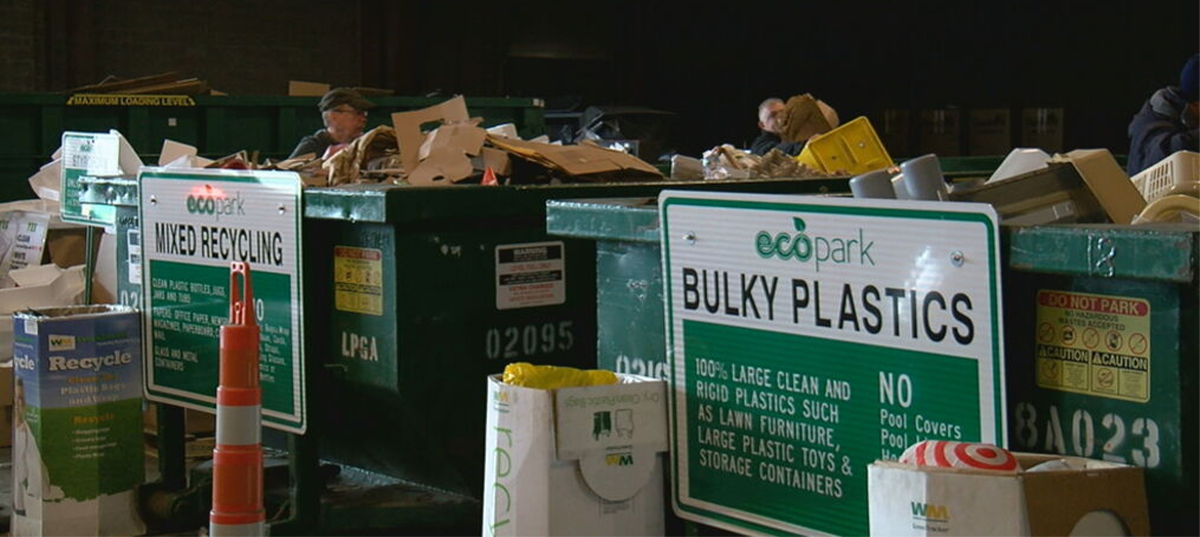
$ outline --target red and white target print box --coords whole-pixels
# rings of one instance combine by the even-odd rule
[[[1079,458],[1020,453],[1014,453],[1020,469],[1007,472],[959,467],[919,466],[890,461],[877,461],[868,467],[870,533],[875,536],[1032,535],[1148,535],[1149,526],[1142,468],[1115,463]]]

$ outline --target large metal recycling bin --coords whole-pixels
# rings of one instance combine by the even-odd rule
[[[1103,225],[1004,227],[1002,288],[1004,294],[1007,397],[1010,449],[1106,459],[1145,467],[1153,531],[1162,534],[1197,534],[1193,507],[1197,501],[1198,437],[1198,320],[1197,259],[1199,230],[1189,225],[1125,226]],[[604,369],[668,378],[663,310],[663,286],[657,201],[652,198],[616,200],[561,200],[548,203],[547,227],[551,235],[596,240],[597,271],[597,363]],[[1147,346],[1130,359],[1145,358],[1149,370],[1144,402],[1039,386],[1037,375],[1039,330],[1050,314],[1042,303],[1047,293],[1097,297],[1096,305],[1109,296],[1111,304],[1125,304],[1129,314],[1147,312]],[[1138,327],[1116,315],[1120,343],[1127,350]],[[1098,373],[1117,353],[1087,354]],[[1113,323],[1111,316],[1097,321]],[[1108,343],[1098,338],[1097,348]]]
[[[1200,532],[1196,510],[1200,464],[1198,397],[1197,260],[1199,230],[1193,224],[1133,226],[1089,225],[1014,228],[1007,235],[1004,289],[1010,447],[1014,449],[1090,457],[1144,466],[1153,533],[1194,535]],[[1068,308],[1080,314],[1061,320]]]
[[[547,236],[545,216],[548,199],[653,196],[664,188],[707,189],[789,193],[847,191],[845,178],[813,180],[778,179],[737,181],[666,182],[434,188],[363,185],[307,190],[304,195],[306,224],[305,275],[324,274],[327,281],[306,283],[321,290],[306,296],[328,317],[308,316],[306,331],[321,330],[328,336],[327,352],[322,353],[325,374],[320,395],[310,402],[310,414],[321,421],[321,451],[324,458],[477,498],[482,494],[485,399],[484,379],[516,361],[584,367],[596,367],[596,280],[595,247],[593,241]],[[552,286],[561,278],[562,298],[533,298],[528,306],[514,305],[508,284],[537,276],[506,267],[526,247],[537,250],[544,246],[559,259],[544,259]]]

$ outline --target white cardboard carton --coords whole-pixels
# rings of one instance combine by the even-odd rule
[[[662,535],[664,531],[663,455],[667,448],[665,383],[658,379],[620,374],[620,384],[551,390],[542,390],[505,385],[498,376],[488,378],[488,405],[483,526],[482,535]]]
[[[878,461],[868,467],[870,533],[874,536],[1033,535],[1148,535],[1149,529],[1143,474],[1141,468],[1115,463],[1072,457],[1014,453],[1022,469],[1028,469],[1042,462],[1063,460],[1062,469],[1036,472],[1003,473],[957,468],[921,467],[889,461]]]

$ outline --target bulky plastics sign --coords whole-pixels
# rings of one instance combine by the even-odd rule
[[[143,287],[145,296],[146,386],[149,399],[213,411],[217,382],[220,326],[228,321],[229,269],[232,260],[251,264],[254,308],[261,331],[260,361],[264,425],[302,434],[305,428],[304,365],[300,217],[300,178],[292,172],[145,169],[140,176],[143,267]]]
[[[674,504],[683,517],[739,531],[856,534],[868,533],[866,466],[877,459],[895,459],[910,445],[927,438],[1003,444],[1005,431],[997,225],[994,211],[987,205],[664,191],[660,198],[669,359],[671,370],[670,410],[674,456]]]

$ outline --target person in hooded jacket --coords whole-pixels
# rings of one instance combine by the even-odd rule
[[[1169,86],[1158,90],[1145,102],[1128,127],[1130,142],[1127,166],[1128,175],[1133,176],[1174,153],[1181,150],[1197,151],[1200,138],[1198,134],[1200,103],[1198,80],[1200,76],[1200,55],[1193,55],[1185,64],[1180,76],[1179,86]]]

